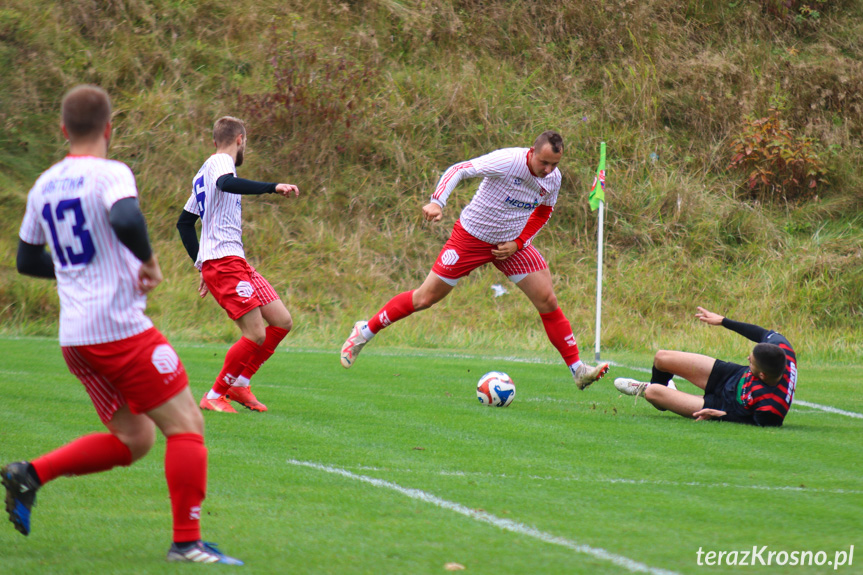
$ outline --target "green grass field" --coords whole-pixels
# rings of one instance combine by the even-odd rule
[[[269,413],[206,414],[210,471],[202,524],[205,537],[246,562],[243,573],[443,573],[448,562],[463,564],[466,573],[627,573],[643,569],[681,573],[827,573],[833,567],[698,567],[696,551],[740,551],[763,545],[774,551],[825,551],[828,560],[855,545],[854,565],[839,567],[838,572],[860,573],[863,562],[863,446],[860,419],[811,407],[794,407],[781,430],[771,430],[724,423],[694,422],[656,411],[644,401],[618,395],[611,383],[615,376],[644,374],[616,365],[607,378],[582,393],[571,384],[567,371],[550,356],[531,361],[455,353],[395,350],[371,345],[350,372],[339,367],[336,350],[280,350],[253,380],[255,392],[270,407]],[[0,530],[0,562],[4,573],[157,573],[207,570],[200,566],[167,566],[163,559],[170,541],[169,501],[162,471],[164,440],[160,439],[152,453],[135,465],[95,476],[56,479],[39,493],[30,537],[21,537],[5,519]],[[66,369],[55,340],[3,338],[4,401],[0,405],[0,462],[29,458],[101,427],[84,391]],[[798,400],[863,414],[863,397],[855,391],[863,366],[801,365]],[[226,348],[177,344],[196,396],[202,394],[219,368]],[[519,385],[514,404],[505,410],[479,406],[473,389],[480,374],[493,369],[507,371]],[[612,357],[621,364],[645,366],[645,357]]]

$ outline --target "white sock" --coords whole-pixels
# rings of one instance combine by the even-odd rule
[[[578,370],[580,366],[584,365],[582,361],[578,359],[578,361],[568,366],[573,376],[577,375],[576,374],[577,369]]]
[[[362,335],[366,341],[370,341],[376,334],[370,331],[369,326],[368,328],[368,323],[365,323],[362,327],[361,325],[360,331]]]
[[[213,389],[211,389],[207,394],[207,399],[216,399],[222,395],[220,394]]]
[[[242,376],[238,376],[232,386],[237,387],[249,387],[250,385],[250,379],[246,377]]]

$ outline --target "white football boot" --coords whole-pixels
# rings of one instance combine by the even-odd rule
[[[607,373],[610,365],[606,362],[601,363],[594,367],[593,367],[583,362],[573,371],[573,376],[577,386],[580,390],[584,390]]]
[[[362,349],[367,342],[361,331],[361,327],[367,323],[366,321],[358,321],[355,324],[350,335],[342,346],[340,358],[341,363],[344,368],[350,368],[353,364]]]

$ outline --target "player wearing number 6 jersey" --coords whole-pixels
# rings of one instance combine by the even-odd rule
[[[748,366],[732,363],[695,353],[661,350],[656,353],[650,382],[642,382],[628,378],[617,378],[614,383],[618,390],[628,395],[643,396],[659,410],[670,410],[680,415],[698,420],[715,419],[767,427],[781,426],[793,400],[797,379],[796,355],[789,341],[779,333],[751,324],[731,320],[698,306],[696,317],[709,325],[722,326],[757,343],[748,356]],[[682,377],[705,391],[703,397],[682,392],[667,386],[673,375]]]
[[[273,353],[292,327],[292,317],[272,287],[246,260],[242,240],[242,195],[277,193],[287,197],[299,195],[297,187],[291,184],[254,182],[236,177],[236,168],[243,163],[247,132],[242,121],[226,115],[215,122],[213,134],[216,151],[203,165],[193,179],[193,190],[178,220],[177,227],[186,250],[201,273],[199,295],[204,298],[210,292],[242,332],[242,336],[228,351],[222,368],[211,390],[201,398],[200,409],[236,413],[230,402],[235,401],[254,411],[266,411],[267,407],[251,392],[250,379]],[[200,245],[194,227],[199,217],[202,222]]]
[[[430,273],[420,288],[396,295],[371,320],[357,322],[341,351],[341,363],[347,369],[354,364],[360,351],[380,330],[413,313],[430,307],[448,295],[460,279],[484,264],[492,263],[522,290],[536,308],[549,339],[567,364],[579,389],[584,389],[608,372],[607,362],[593,367],[582,362],[570,324],[558,304],[547,263],[531,242],[549,219],[558,196],[562,177],[557,167],[564,150],[562,137],[554,131],[546,131],[536,138],[533,147],[502,149],[469,161],[455,164],[445,171],[423,212],[425,219],[434,222],[442,220],[442,210],[455,186],[463,179],[479,177],[483,178],[473,199],[463,210]]]
[[[173,543],[166,558],[171,561],[242,564],[200,540],[200,514],[206,488],[207,454],[203,438],[203,419],[189,390],[187,374],[175,351],[144,314],[147,293],[161,283],[162,275],[148,238],[146,224],[138,206],[136,184],[131,170],[123,163],[106,159],[111,133],[111,107],[108,95],[95,86],[78,86],[65,95],[62,105],[62,129],[70,143],[70,155],[41,175],[30,192],[20,232],[17,266],[20,273],[57,280],[60,303],[60,340],[63,356],[71,372],[81,380],[109,433],[89,434],[34,460],[8,464],[0,472],[0,478],[6,489],[6,509],[15,528],[26,536],[31,530],[30,518],[37,490],[56,477],[95,473],[130,464],[146,455],[155,441],[155,426],[166,436],[165,472],[173,511]]]

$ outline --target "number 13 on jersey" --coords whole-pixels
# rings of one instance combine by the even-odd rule
[[[81,205],[81,198],[73,198],[59,201],[54,209],[50,203],[44,203],[41,215],[47,224],[51,235],[53,251],[62,268],[71,265],[86,265],[92,260],[96,252],[90,232],[86,228],[86,218]]]

